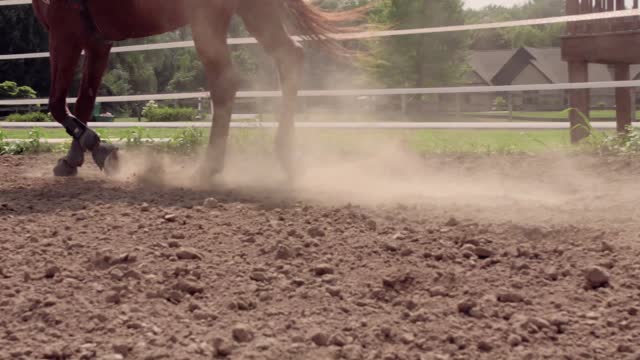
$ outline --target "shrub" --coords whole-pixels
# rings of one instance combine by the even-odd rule
[[[496,111],[497,110],[502,111],[507,109],[507,102],[503,97],[499,96],[497,97],[496,97],[493,103],[493,105]]]
[[[0,84],[0,98],[35,98],[37,94],[31,87],[27,86],[22,86],[18,87],[17,83],[10,81],[6,81],[1,83]]]
[[[192,121],[197,115],[197,111],[192,108],[179,108],[161,107],[156,108],[147,108],[143,113],[144,118],[148,121],[153,122],[169,122],[188,121]]]
[[[39,112],[30,112],[32,113],[18,114],[12,114],[8,116],[5,120],[11,122],[46,122],[53,121],[52,115]]]

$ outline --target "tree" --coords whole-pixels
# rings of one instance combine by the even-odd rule
[[[472,34],[472,49],[477,50],[509,49],[526,46],[533,47],[548,47],[560,45],[560,37],[566,27],[564,23],[534,26],[525,26],[477,31]],[[550,0],[530,0],[529,2],[519,6],[507,7],[491,5],[479,10],[468,10],[465,15],[466,23],[485,23],[562,16],[565,10],[564,1]]]
[[[388,86],[397,87],[419,87],[444,85],[451,86],[461,81],[466,71],[467,34],[463,32],[449,32],[440,34],[429,34],[376,39],[370,41],[370,55],[365,57],[364,63],[373,78]],[[375,6],[370,17],[371,23],[387,28],[417,28],[464,24],[463,0],[382,0]]]
[[[0,7],[0,49],[1,54],[26,53],[48,51],[48,35],[36,19],[30,6],[19,5],[17,6],[4,6]],[[43,59],[32,59],[0,61],[0,81],[11,81],[31,87],[39,93],[49,93],[49,63],[47,58]]]

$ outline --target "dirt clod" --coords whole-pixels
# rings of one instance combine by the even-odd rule
[[[181,260],[202,260],[203,256],[198,252],[198,250],[191,248],[180,248],[180,249],[176,251],[176,257]]]
[[[596,289],[602,287],[608,286],[610,281],[610,276],[608,272],[600,267],[595,266],[588,268],[585,272],[585,277],[588,288],[592,289]]]
[[[325,346],[329,345],[330,341],[330,336],[324,331],[320,330],[316,330],[314,331],[313,331],[310,338],[313,343],[318,346]]]
[[[208,198],[203,201],[203,207],[210,209],[212,209],[218,207],[219,203],[215,198]]]
[[[335,273],[335,269],[332,265],[326,264],[318,264],[312,268],[312,270],[315,275],[320,277],[326,275],[333,274]]]
[[[250,329],[248,325],[244,324],[236,324],[232,329],[232,336],[235,341],[240,343],[244,343],[252,341],[254,338],[254,334],[252,330]]]

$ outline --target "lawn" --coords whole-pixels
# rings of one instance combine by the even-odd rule
[[[511,116],[515,119],[526,119],[549,120],[558,120],[562,119],[564,120],[568,119],[568,111],[536,111],[532,112],[520,111],[514,111]],[[590,110],[590,117],[592,120],[605,119],[615,119],[616,115],[615,110]],[[509,114],[507,111],[498,111],[496,112],[473,112],[465,113],[465,116],[473,116],[492,117],[503,120],[503,119],[508,118]],[[640,110],[636,114],[636,119],[640,118]]]
[[[421,153],[444,152],[532,152],[561,149],[569,145],[569,134],[567,130],[530,130],[526,131],[516,130],[350,130],[328,129],[298,129],[299,138],[303,141],[307,139],[318,140],[333,147],[350,148],[355,144],[366,144],[370,146],[396,140],[408,145],[412,149]],[[250,144],[260,143],[270,145],[273,139],[273,129],[231,129],[231,141],[235,143]],[[181,129],[145,129],[142,136],[152,138],[169,138],[178,133]],[[113,140],[126,138],[131,129],[101,129],[99,133]],[[25,129],[3,129],[6,138],[19,139],[28,139],[29,131]],[[63,129],[42,129],[41,133],[44,139],[61,138],[69,138]],[[202,129],[204,134],[208,137],[208,129]]]

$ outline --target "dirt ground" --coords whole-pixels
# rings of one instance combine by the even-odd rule
[[[299,183],[285,185],[270,162],[232,160],[227,175],[216,183],[194,185],[185,159],[153,163],[148,155],[132,155],[123,173],[108,179],[88,162],[74,179],[55,179],[50,175],[55,156],[0,156],[0,359],[317,359],[640,359],[640,206],[639,160],[548,156],[434,156],[399,160],[396,153],[315,163]]]

